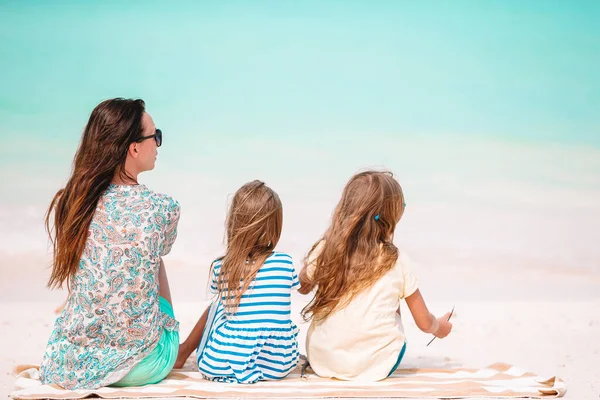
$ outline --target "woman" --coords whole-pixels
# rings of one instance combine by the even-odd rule
[[[162,142],[162,132],[156,128],[142,101],[116,98],[102,102],[92,112],[75,156],[72,174],[64,189],[59,190],[52,201],[46,217],[46,224],[54,249],[52,274],[48,284],[51,288],[67,286],[69,293],[65,308],[57,319],[41,365],[42,381],[70,389],[91,389],[103,386],[137,386],[161,381],[172,368],[177,356],[179,339],[178,323],[174,318],[169,287],[162,259],[170,250],[175,239],[180,211],[179,204],[168,196],[155,193],[137,182],[139,173],[154,169],[158,148]]]

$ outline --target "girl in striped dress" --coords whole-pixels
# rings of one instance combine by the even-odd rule
[[[210,380],[237,383],[254,383],[261,380],[275,380],[283,378],[296,366],[299,357],[297,337],[299,331],[290,318],[291,292],[300,286],[289,255],[273,251],[281,235],[283,215],[281,202],[277,194],[262,182],[254,181],[243,185],[235,194],[226,220],[227,249],[224,256],[214,261],[211,267],[211,290],[216,296],[216,300],[204,313],[185,342],[180,345],[179,355],[175,368],[181,367],[193,350],[197,348],[197,365],[204,377]]]

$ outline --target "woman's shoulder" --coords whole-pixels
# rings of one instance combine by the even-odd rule
[[[145,188],[144,192],[144,196],[148,198],[154,205],[156,207],[160,208],[164,208],[168,211],[180,211],[180,206],[179,202],[169,195],[162,193],[156,192],[146,187]]]

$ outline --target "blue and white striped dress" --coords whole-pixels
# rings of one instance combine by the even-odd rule
[[[221,301],[217,301],[215,315],[211,326],[207,325],[208,333],[204,347],[198,349],[197,358],[199,370],[207,379],[225,382],[240,383],[254,383],[261,380],[274,380],[285,378],[297,364],[299,355],[297,338],[299,329],[291,320],[290,314],[291,304],[291,290],[299,288],[299,282],[293,266],[292,257],[283,253],[273,253],[259,270],[254,281],[246,292],[242,296],[239,306],[234,315],[226,315]],[[211,291],[217,294],[217,279],[221,266],[220,262],[216,260],[211,281]]]

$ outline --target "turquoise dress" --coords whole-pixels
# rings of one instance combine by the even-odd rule
[[[110,185],[99,201],[89,229],[87,242],[79,263],[79,268],[72,281],[66,306],[56,321],[44,355],[40,370],[43,384],[55,384],[68,389],[91,389],[114,384],[123,378],[138,364],[153,352],[165,330],[177,332],[178,322],[160,307],[158,275],[161,257],[169,253],[176,237],[180,210],[179,204],[168,196],[155,193],[143,185]]]

